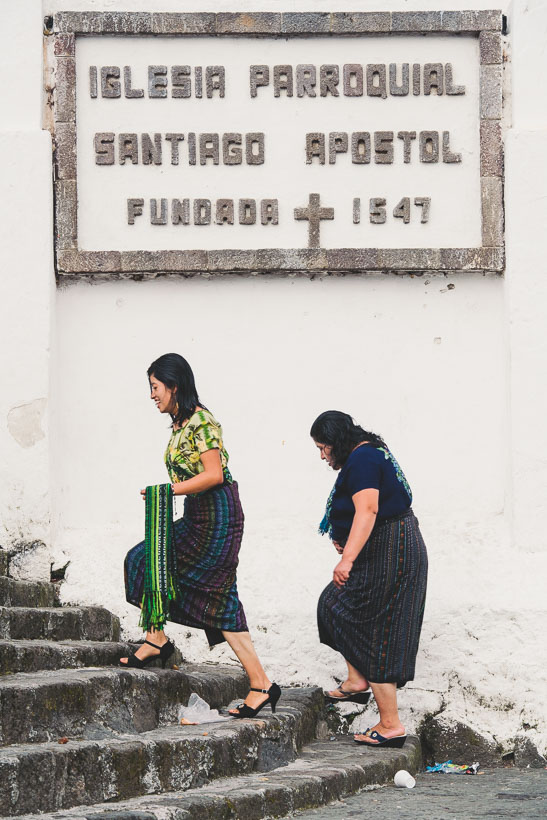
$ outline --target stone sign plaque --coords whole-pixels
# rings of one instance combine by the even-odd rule
[[[58,273],[139,276],[166,273],[316,271],[502,271],[503,265],[502,42],[500,12],[285,14],[60,13],[54,18],[56,186],[56,232]]]

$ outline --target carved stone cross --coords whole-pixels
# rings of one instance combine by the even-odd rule
[[[294,220],[309,220],[308,231],[308,247],[313,248],[320,247],[320,221],[325,219],[334,220],[334,208],[320,207],[320,195],[316,193],[310,193],[308,207],[304,208],[294,208]]]

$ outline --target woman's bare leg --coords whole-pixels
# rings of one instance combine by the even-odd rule
[[[371,727],[371,731],[376,731],[385,737],[390,738],[405,734],[405,729],[400,720],[398,712],[397,701],[397,688],[395,683],[388,683],[380,684],[371,682],[370,684],[380,715],[380,721],[375,726]],[[377,742],[362,734],[358,734],[354,737],[359,740],[363,740],[373,745]]]
[[[160,647],[167,642],[168,639],[163,630],[153,630],[147,632],[145,639]],[[135,656],[141,660],[143,660],[151,655],[159,655],[159,650],[145,643],[144,642],[140,648],[135,652]],[[122,664],[127,664],[129,658],[123,657],[119,659]]]
[[[251,687],[268,690],[271,686],[271,682],[267,676],[256,653],[249,632],[244,632],[222,631],[223,635],[234,652],[248,675]],[[245,703],[252,708],[256,708],[268,698],[265,694],[256,692],[250,692],[245,699]],[[231,710],[233,714],[236,710]]]
[[[362,692],[369,688],[369,684],[365,677],[353,666],[346,660],[346,662],[348,669],[348,675],[346,680],[341,685],[342,689],[347,692]],[[329,696],[335,698],[340,697],[339,690],[333,690],[328,692]]]

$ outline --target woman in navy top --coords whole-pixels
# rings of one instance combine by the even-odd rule
[[[411,508],[412,494],[404,473],[381,437],[363,429],[347,414],[336,411],[328,411],[318,416],[310,431],[323,459],[339,474],[327,503],[326,513],[319,530],[329,535],[341,557],[334,570],[333,580],[321,594],[318,605],[318,623],[320,640],[342,654],[348,667],[348,678],[338,689],[328,693],[330,702],[342,701],[368,702],[371,688],[380,714],[379,724],[354,737],[356,742],[372,746],[403,746],[406,736],[397,710],[397,689],[413,679],[424,609],[427,577],[427,554],[417,521]]]

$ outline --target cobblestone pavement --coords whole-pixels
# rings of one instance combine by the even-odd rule
[[[320,809],[295,813],[294,817],[316,820],[351,820],[358,818],[381,820],[477,820],[484,818],[518,818],[522,820],[537,820],[547,817],[547,773],[546,769],[526,770],[511,768],[485,770],[482,774],[472,776],[432,774],[417,774],[415,789],[399,789],[392,785],[376,788],[371,788],[345,800]]]

